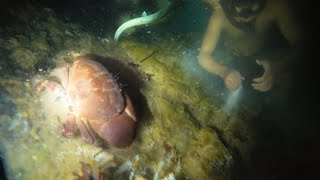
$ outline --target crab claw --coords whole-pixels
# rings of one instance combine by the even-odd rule
[[[124,111],[119,115],[115,117],[114,117],[109,120],[99,128],[98,132],[99,136],[100,136],[110,144],[116,147],[120,148],[124,148],[130,145],[133,141],[135,137],[136,133],[136,119],[133,108],[130,98],[126,95],[125,94],[126,100],[126,107]]]

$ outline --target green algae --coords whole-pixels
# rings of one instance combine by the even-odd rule
[[[219,104],[204,89],[199,87],[198,80],[187,74],[187,70],[182,67],[179,63],[182,59],[178,53],[170,52],[146,45],[128,41],[121,44],[128,55],[135,63],[139,63],[143,72],[147,74],[151,74],[151,80],[146,83],[145,87],[141,90],[146,99],[151,112],[155,118],[147,128],[153,130],[139,136],[145,138],[142,142],[150,142],[140,144],[139,147],[147,146],[141,149],[148,149],[159,158],[159,149],[150,149],[151,144],[162,144],[165,142],[174,147],[181,162],[183,175],[192,179],[199,177],[203,179],[230,177],[234,162],[234,149],[241,148],[240,152],[244,154],[248,153],[251,141],[250,137],[239,142],[234,135],[234,131],[238,129],[239,125],[244,126],[241,119],[233,116],[234,120],[229,121],[223,113]],[[147,59],[140,63],[141,59],[143,59],[152,52],[157,52]],[[244,129],[247,130],[240,133],[248,133],[249,129]],[[240,118],[249,119],[248,115]],[[150,152],[143,152],[147,154]],[[238,122],[238,124],[232,122]]]

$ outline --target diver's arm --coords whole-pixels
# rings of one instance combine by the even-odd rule
[[[276,14],[275,21],[280,31],[283,36],[287,41],[289,46],[290,46],[288,51],[284,51],[283,53],[279,54],[275,62],[276,66],[276,71],[280,71],[281,72],[285,71],[295,63],[295,59],[301,51],[301,47],[300,46],[302,45],[301,38],[301,32],[296,20],[295,21],[294,16],[290,10],[287,4],[281,3],[277,5],[280,7],[277,12]]]
[[[219,12],[214,12],[212,16],[210,17],[208,25],[202,44],[199,57],[199,64],[205,69],[209,72],[216,74],[223,78],[224,78],[227,72],[227,68],[221,65],[215,61],[214,57],[212,57],[212,54],[215,49],[220,36],[221,32],[223,28],[223,18],[222,20],[223,13],[218,11]]]
[[[277,79],[276,77],[287,72],[290,72],[297,61],[297,57],[301,51],[300,44],[301,46],[301,35],[299,29],[293,16],[291,13],[287,4],[284,4],[284,1],[271,0],[272,11],[267,13],[273,12],[267,17],[271,17],[270,20],[276,24],[284,38],[288,41],[289,49],[285,50],[281,50],[273,53],[271,59],[261,60],[257,60],[257,64],[262,66],[264,69],[264,74],[260,77],[254,79],[252,84],[253,88],[259,91],[265,92],[269,90],[273,85],[273,81]]]

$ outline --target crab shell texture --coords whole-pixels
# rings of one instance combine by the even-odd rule
[[[83,56],[77,56],[69,72],[69,77],[67,91],[70,96],[72,103],[71,109],[77,120],[77,125],[82,135],[85,139],[90,135],[92,139],[97,139],[95,138],[103,139],[106,143],[119,148],[123,148],[129,146],[134,140],[136,132],[136,119],[133,107],[129,96],[123,93],[115,79],[100,63],[91,60]],[[91,134],[97,134],[94,136]]]

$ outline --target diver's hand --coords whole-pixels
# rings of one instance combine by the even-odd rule
[[[234,91],[235,90],[242,84],[242,80],[244,80],[244,78],[238,71],[231,69],[232,70],[228,70],[228,71],[224,77],[224,81],[225,85],[230,91]]]
[[[274,74],[272,70],[272,67],[270,62],[265,60],[256,60],[256,62],[257,64],[262,66],[264,70],[264,72],[262,76],[258,78],[253,79],[253,83],[251,84],[253,88],[254,89],[258,91],[265,92],[271,89],[273,84]]]
[[[244,79],[239,72],[233,69],[231,69],[216,62],[209,54],[203,53],[202,53],[199,58],[199,64],[205,69],[209,72],[210,72],[217,75],[222,78],[223,78],[225,85],[230,91],[234,91],[235,90],[242,84],[242,80]]]

